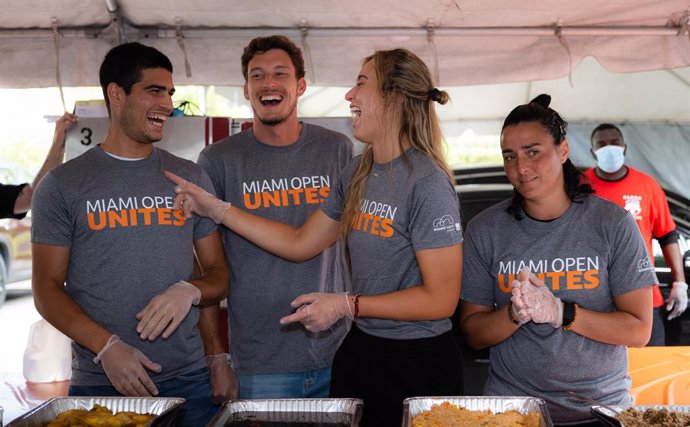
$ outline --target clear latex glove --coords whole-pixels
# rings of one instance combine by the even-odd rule
[[[687,293],[688,287],[687,283],[681,282],[674,282],[671,292],[667,301],[666,310],[670,312],[670,313],[667,319],[670,320],[680,316],[686,309],[688,304],[688,295]]]
[[[545,283],[532,273],[529,273],[529,282],[520,282],[520,289],[524,303],[527,307],[527,311],[532,320],[536,323],[547,323],[556,329],[562,325],[563,317],[563,304],[559,298],[555,297]]]
[[[511,303],[512,301],[511,312],[512,318],[518,321],[522,325],[532,320],[529,314],[521,292],[521,279],[524,283],[529,272],[527,269],[525,274],[521,271],[518,276],[518,280],[513,280],[511,292]],[[523,275],[526,278],[522,278]]]
[[[155,340],[162,334],[162,338],[168,338],[177,328],[187,315],[192,305],[198,305],[201,295],[200,290],[195,286],[185,281],[179,281],[171,286],[162,293],[154,297],[136,316],[139,321],[136,329],[142,339]]]
[[[228,353],[223,354],[209,355],[205,358],[209,369],[212,395],[212,403],[217,404],[221,404],[226,401],[231,400],[237,400],[239,384],[235,373],[230,364]]]
[[[176,184],[175,191],[177,194],[173,206],[178,207],[184,211],[184,214],[187,219],[191,218],[193,213],[210,218],[217,224],[222,223],[223,216],[225,212],[232,204],[222,201],[198,186],[168,171],[164,171],[165,175]]]
[[[343,317],[353,318],[353,315],[348,293],[312,293],[302,295],[296,298],[290,305],[294,308],[298,308],[296,312],[280,319],[280,324],[286,324],[296,322],[301,322],[307,330],[314,332],[326,330]]]
[[[94,359],[94,363],[101,363],[107,377],[115,389],[120,393],[126,396],[135,396],[146,397],[158,395],[158,390],[146,371],[147,369],[157,373],[161,371],[161,366],[148,358],[139,350],[121,341],[117,335],[112,335],[107,343]]]

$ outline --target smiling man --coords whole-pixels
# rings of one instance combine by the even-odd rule
[[[197,161],[210,175],[219,198],[260,216],[296,225],[301,224],[325,199],[353,152],[352,143],[346,136],[299,120],[297,114],[298,99],[306,90],[304,61],[300,49],[285,36],[256,37],[245,47],[241,60],[245,80],[244,95],[251,105],[254,115],[252,128],[207,147]],[[278,320],[291,312],[290,303],[299,295],[311,292],[343,292],[347,275],[342,268],[343,248],[340,242],[307,262],[295,264],[267,252],[227,229],[222,228],[226,254],[231,269],[231,292],[228,298],[228,312],[232,367],[239,377],[239,398],[294,398],[327,397],[330,384],[330,370],[334,353],[345,333],[344,320],[328,331],[313,334],[299,325],[281,326]],[[207,328],[216,328],[218,311],[203,309],[202,316]],[[206,351],[217,354],[217,364],[228,363],[220,347]],[[237,390],[231,390],[226,397],[234,397]],[[216,367],[212,364],[212,382]]]
[[[172,66],[167,57],[155,49],[136,43],[128,43],[113,48],[106,56],[100,68],[100,80],[110,117],[110,125],[103,143],[48,173],[39,185],[34,196],[32,239],[33,270],[32,285],[36,307],[44,318],[73,340],[74,359],[69,394],[73,396],[173,396],[186,398],[178,424],[184,426],[204,426],[211,417],[211,390],[198,323],[200,304],[216,303],[227,295],[228,272],[217,227],[212,221],[198,217],[186,220],[178,206],[173,207],[174,185],[161,173],[164,169],[177,171],[190,181],[211,189],[210,179],[197,165],[153,146],[162,137],[165,122],[172,111]],[[195,254],[204,274],[192,280]]]

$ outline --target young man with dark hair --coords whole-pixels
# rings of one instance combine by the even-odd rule
[[[163,125],[172,111],[173,80],[171,63],[165,55],[155,49],[136,43],[128,43],[112,48],[101,65],[101,84],[109,111],[110,125],[103,143],[50,172],[38,186],[34,199],[32,239],[33,267],[32,286],[37,309],[43,317],[73,340],[74,362],[69,394],[77,396],[173,396],[186,398],[178,425],[189,426],[205,425],[211,417],[211,393],[201,337],[198,327],[199,305],[216,303],[227,295],[228,270],[216,224],[199,216],[185,221],[179,206],[173,206],[174,187],[161,171],[174,169],[188,180],[211,189],[210,179],[198,166],[153,146],[163,135]],[[203,274],[193,279],[195,253]]]

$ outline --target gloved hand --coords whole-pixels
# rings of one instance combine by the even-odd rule
[[[688,295],[687,293],[688,287],[687,283],[681,282],[674,282],[671,292],[667,301],[666,310],[671,312],[670,313],[667,319],[670,320],[680,316],[686,309],[688,304]]]
[[[222,223],[223,216],[226,210],[231,204],[223,201],[194,184],[168,171],[164,171],[165,175],[176,184],[175,191],[177,194],[173,206],[178,207],[184,210],[185,217],[188,219],[192,217],[192,213],[211,218],[217,224]]]
[[[117,391],[126,396],[154,396],[158,394],[158,390],[146,371],[146,369],[159,373],[162,367],[148,358],[140,351],[122,342],[117,335],[112,335],[109,340],[94,359],[94,363],[101,363],[107,377]]]
[[[220,404],[229,400],[236,400],[238,397],[238,381],[234,371],[230,364],[228,353],[213,355],[208,355],[205,359],[209,369],[213,404]]]
[[[529,282],[521,282],[520,287],[520,291],[528,313],[534,323],[547,323],[556,329],[562,325],[563,317],[563,304],[559,298],[555,297],[545,283],[532,273],[529,273]]]
[[[522,325],[532,320],[528,312],[526,303],[525,302],[521,290],[521,283],[528,283],[528,277],[530,273],[530,269],[524,268],[518,274],[517,280],[513,280],[511,287],[511,303],[512,301],[511,310],[512,318],[518,321]]]
[[[340,319],[347,316],[350,319],[354,318],[350,304],[348,293],[311,293],[298,296],[290,305],[295,308],[299,307],[295,313],[280,319],[280,324],[286,324],[299,321],[304,325],[305,329],[314,332],[326,330]]]
[[[198,305],[201,295],[200,290],[195,286],[185,281],[179,281],[171,286],[162,293],[154,297],[136,316],[139,321],[136,329],[142,339],[148,339],[153,342],[162,333],[162,338],[168,338],[176,329],[184,319],[188,313],[192,305]]]

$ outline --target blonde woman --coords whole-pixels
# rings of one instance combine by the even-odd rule
[[[416,56],[405,48],[378,52],[365,59],[355,85],[346,95],[351,110],[355,137],[366,144],[364,151],[347,167],[319,210],[315,211],[301,227],[294,227],[253,216],[242,209],[222,202],[192,184],[170,174],[170,178],[178,184],[176,201],[190,215],[192,211],[210,217],[263,248],[294,262],[310,259],[342,237],[348,243],[352,273],[353,294],[315,293],[297,296],[291,305],[297,311],[282,318],[281,323],[301,322],[308,331],[323,331],[342,317],[354,318],[353,327],[335,354],[332,373],[331,397],[361,397],[364,401],[363,426],[400,426],[403,398],[424,395],[456,395],[462,392],[461,354],[451,332],[450,319],[459,300],[462,269],[461,233],[458,200],[453,185],[453,178],[443,158],[441,132],[433,103],[447,103],[448,94],[435,88],[427,66]]]

